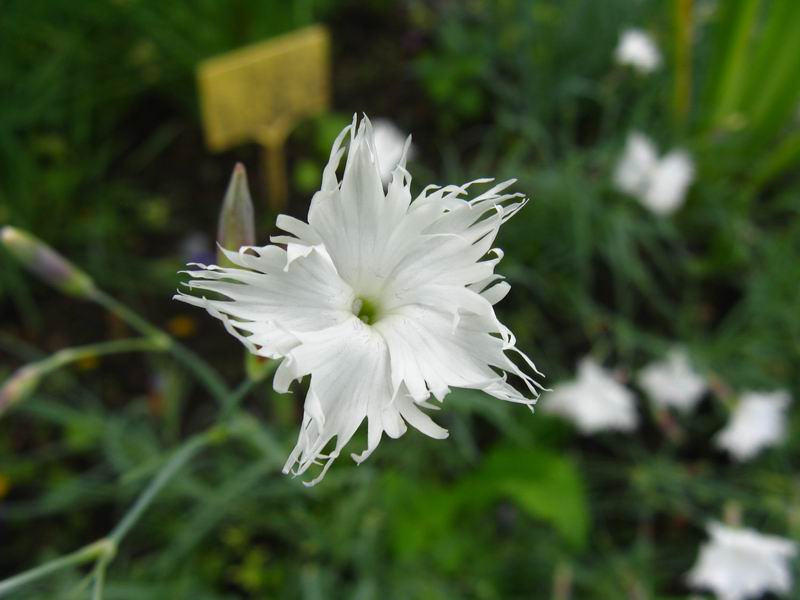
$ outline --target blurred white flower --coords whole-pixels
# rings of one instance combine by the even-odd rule
[[[637,198],[641,204],[654,213],[660,215],[670,214],[683,205],[688,188],[694,179],[694,164],[688,153],[680,150],[672,151],[659,159],[654,144],[642,133],[635,132],[629,135],[622,157],[617,166],[614,177],[614,183],[619,190]]]
[[[622,32],[621,36],[615,51],[615,58],[618,64],[632,67],[642,73],[648,73],[657,69],[661,63],[661,55],[658,48],[650,35],[639,29],[631,28]]]
[[[797,546],[790,540],[775,536],[764,535],[751,529],[729,527],[718,523],[710,523],[707,529],[711,539],[702,546],[696,563],[687,575],[688,584],[694,588],[711,590],[719,600],[745,600],[749,598],[759,598],[769,591],[780,595],[790,593],[792,586],[792,580],[789,562],[797,553]]]
[[[639,384],[653,402],[659,407],[672,407],[685,411],[692,410],[708,389],[707,381],[693,369],[686,352],[680,349],[672,349],[665,359],[650,364],[641,371],[638,378]]]
[[[639,423],[633,393],[615,380],[611,374],[590,357],[586,357],[579,363],[576,380],[556,385],[551,393],[546,396],[542,403],[542,411],[560,415],[573,422],[582,433],[591,434],[606,430],[633,431]]]
[[[405,144],[407,137],[394,123],[386,119],[376,119],[373,123],[374,143],[378,158],[378,163],[380,167],[380,173],[382,182],[387,185],[391,179],[394,170],[404,155]],[[413,159],[415,151],[414,145],[410,145],[405,152],[406,159]]]
[[[772,392],[751,392],[743,394],[728,424],[715,438],[716,445],[730,453],[733,457],[740,461],[752,459],[764,448],[775,445],[784,440],[786,433],[786,410],[791,402],[791,396],[787,391],[780,390]]]
[[[372,126],[366,117],[358,125],[355,119],[335,140],[320,191],[313,197],[306,222],[281,214],[276,224],[291,235],[270,238],[274,245],[246,248],[225,254],[238,268],[199,265],[187,286],[229,298],[205,298],[179,293],[176,299],[205,308],[253,353],[281,361],[272,383],[277,391],[286,393],[292,381],[311,375],[298,442],[284,466],[284,473],[302,474],[313,465],[323,463],[321,474],[308,485],[318,482],[366,418],[368,423],[367,450],[351,457],[360,463],[376,449],[384,432],[394,439],[404,434],[407,422],[430,437],[441,439],[449,435],[420,408],[435,408],[426,402],[432,395],[441,402],[453,386],[478,389],[503,400],[532,406],[541,388],[532,375],[536,367],[515,345],[514,335],[496,319],[493,307],[511,288],[494,270],[503,252],[492,247],[500,226],[526,204],[523,195],[504,192],[514,181],[505,181],[468,200],[468,187],[492,181],[484,178],[458,186],[428,186],[413,202],[410,193],[411,176],[405,168],[409,137],[385,194],[381,182]],[[506,382],[507,372],[521,378],[530,393],[529,399]],[[341,183],[336,175],[348,131],[351,139]],[[529,371],[523,371],[505,353],[519,353]]]

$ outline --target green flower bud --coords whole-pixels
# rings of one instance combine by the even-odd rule
[[[48,284],[66,294],[83,298],[89,298],[96,292],[96,286],[90,277],[71,263],[42,241],[30,234],[10,226],[4,226],[0,232],[0,240],[7,250],[26,268]]]
[[[41,374],[39,370],[34,365],[29,365],[20,368],[7,379],[0,388],[0,416],[13,405],[23,400],[31,394],[35,389],[39,382]]]
[[[227,189],[219,219],[218,238],[217,240],[220,246],[228,250],[237,251],[243,246],[253,245],[255,241],[254,211],[245,168],[241,163],[237,163],[234,169]],[[230,262],[224,256],[221,251],[218,251],[218,261],[221,266],[231,266]]]
[[[245,353],[245,369],[248,379],[256,381],[260,381],[266,378],[275,368],[270,359],[254,355],[250,352]]]

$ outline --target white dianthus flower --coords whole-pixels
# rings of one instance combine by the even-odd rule
[[[199,265],[191,274],[189,288],[214,292],[228,299],[201,298],[181,293],[175,298],[207,309],[254,354],[281,360],[272,383],[277,391],[286,393],[292,381],[311,375],[298,441],[283,470],[299,475],[322,460],[322,473],[308,485],[318,482],[366,418],[368,433],[367,450],[351,457],[359,463],[376,449],[384,432],[394,439],[404,434],[407,422],[430,437],[441,439],[449,435],[424,412],[431,394],[441,402],[452,387],[480,389],[497,398],[532,406],[541,388],[532,375],[512,362],[506,352],[519,353],[530,371],[538,374],[531,360],[516,348],[514,335],[496,319],[493,307],[511,288],[494,270],[503,253],[492,247],[500,226],[527,203],[522,194],[504,193],[514,180],[501,183],[468,200],[468,187],[492,181],[484,178],[459,186],[429,186],[412,202],[410,191],[411,175],[404,169],[410,136],[385,194],[382,186],[372,127],[366,116],[357,127],[357,119],[336,138],[320,189],[312,199],[307,223],[285,215],[278,216],[277,226],[292,235],[271,237],[272,245],[224,253],[238,268]],[[529,399],[506,382],[508,372],[521,379],[531,394]],[[336,170],[345,151],[342,143],[349,131],[350,143],[341,183]]]
[[[577,376],[575,380],[554,386],[552,393],[548,394],[542,405],[543,411],[562,416],[573,422],[582,433],[591,434],[606,430],[633,431],[639,423],[633,393],[615,380],[612,375],[591,358],[587,357],[579,363]]]
[[[772,392],[751,392],[743,394],[728,424],[715,438],[716,445],[730,453],[733,457],[740,461],[752,459],[763,449],[780,443],[786,437],[786,411],[791,401],[791,397],[787,391],[780,390]]]
[[[683,411],[692,410],[708,389],[707,380],[693,369],[685,352],[679,349],[672,349],[665,359],[651,364],[644,368],[640,373],[638,379],[639,384],[649,397],[657,406],[666,407],[673,407]]]
[[[615,60],[622,65],[630,66],[642,73],[648,73],[657,69],[661,63],[661,55],[655,43],[649,34],[639,29],[631,28],[626,30],[621,34],[619,42],[615,51]]]
[[[404,155],[409,160],[413,159],[415,150],[412,144],[405,150],[405,144],[407,137],[394,123],[386,119],[374,119],[373,124],[374,142],[380,167],[380,175],[385,186],[390,182],[394,170]]]
[[[638,199],[640,203],[654,213],[660,215],[667,215],[677,210],[684,203],[687,191],[694,178],[694,164],[688,153],[680,150],[673,151],[660,158],[652,141],[641,133],[632,133],[628,138],[622,157],[617,166],[614,176],[614,183],[619,190]]]
[[[745,600],[749,598],[760,598],[763,594],[770,592],[781,595],[789,593],[793,585],[789,562],[797,555],[797,545],[790,540],[781,537],[765,535],[751,529],[729,527],[718,523],[710,523],[707,529],[711,539],[702,546],[698,560],[686,577],[689,585],[694,588],[711,590],[719,600]]]

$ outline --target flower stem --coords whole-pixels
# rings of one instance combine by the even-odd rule
[[[157,352],[165,349],[151,338],[134,338],[63,349],[42,360],[30,363],[20,368],[6,380],[0,388],[0,415],[13,405],[23,400],[30,395],[44,376],[68,364],[84,359],[113,354],[129,352]]]
[[[150,338],[132,338],[99,343],[62,349],[40,362],[51,366],[48,370],[66,365],[66,364],[87,358],[129,352],[150,352],[164,350],[156,341]]]
[[[118,340],[62,349],[43,359],[27,366],[36,369],[37,373],[42,376],[67,365],[84,359],[129,352],[157,352],[165,349],[156,341],[150,338],[135,338]]]
[[[233,392],[221,409],[220,419],[224,419],[228,418],[252,389],[259,383],[257,380],[247,379],[240,384]]]
[[[101,290],[97,290],[92,296],[92,299],[144,335],[153,340],[165,350],[169,352],[198,378],[217,401],[222,405],[226,404],[231,393],[228,387],[215,370],[203,359],[171,337],[147,321],[136,312]]]
[[[94,581],[94,585],[92,593],[92,600],[102,600],[105,581],[106,568],[113,557],[111,556],[104,556],[99,558],[92,574]]]
[[[554,572],[552,598],[554,600],[570,600],[572,597],[573,581],[574,576],[573,569],[568,562],[562,561],[557,564]]]
[[[164,465],[117,525],[108,536],[73,553],[50,561],[40,566],[0,582],[0,597],[4,597],[9,593],[21,587],[51,574],[59,570],[92,562],[96,563],[92,576],[94,580],[93,599],[102,599],[106,568],[113,558],[118,547],[129,532],[164,487],[184,465],[206,446],[224,436],[225,430],[218,426],[214,426],[186,440]]]
[[[262,381],[274,373],[280,363],[277,361],[271,361],[263,371],[259,373],[257,378],[248,378],[239,385],[228,398],[221,408],[219,420],[223,421],[228,420],[246,396]]]
[[[0,582],[0,597],[5,596],[19,588],[49,575],[57,571],[95,561],[114,553],[114,543],[107,539],[101,539],[70,554],[53,560]]]
[[[226,437],[230,429],[223,423],[230,423],[237,407],[252,389],[274,371],[278,363],[270,364],[256,377],[248,378],[232,393],[216,372],[202,359],[146,321],[136,313],[100,290],[93,294],[93,299],[146,336],[146,339],[122,340],[66,350],[40,362],[48,364],[48,370],[85,356],[135,350],[160,350],[169,351],[197,376],[221,404],[219,422],[224,424],[216,424],[186,440],[165,463],[108,536],[73,553],[50,561],[40,566],[0,582],[0,597],[59,570],[92,562],[96,564],[88,579],[93,582],[92,600],[102,600],[106,571],[115,554],[118,547],[146,510],[176,473],[205,447]]]
[[[121,520],[108,536],[110,540],[119,545],[123,539],[156,497],[161,490],[186,463],[190,460],[202,449],[219,435],[221,429],[213,427],[186,441],[165,464]]]
[[[691,93],[692,47],[692,30],[693,0],[674,0],[674,51],[675,71],[673,87],[673,116],[678,126],[684,126],[690,106]]]

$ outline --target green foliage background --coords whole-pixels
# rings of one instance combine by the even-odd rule
[[[514,177],[533,201],[502,230],[499,241],[507,254],[499,269],[513,285],[499,312],[551,383],[570,378],[578,358],[589,353],[628,376],[675,344],[683,345],[716,385],[697,413],[676,422],[680,436],[669,436],[641,396],[642,427],[634,434],[581,437],[566,423],[469,391],[454,391],[435,418],[452,436],[438,443],[412,431],[399,441],[388,441],[361,467],[340,459],[321,485],[309,490],[278,472],[296,436],[303,391],[281,397],[263,383],[249,396],[232,437],[202,453],[169,485],[123,545],[109,569],[106,598],[556,598],[568,581],[574,598],[684,598],[684,575],[695,559],[707,523],[738,507],[750,527],[800,540],[799,417],[793,406],[788,442],[746,464],[733,463],[709,444],[741,390],[786,388],[800,394],[800,35],[800,4],[791,0],[661,1],[333,2],[157,2],[128,0],[48,3],[9,0],[0,27],[0,221],[30,230],[85,268],[97,281],[211,361],[231,383],[245,378],[243,351],[215,322],[169,301],[183,261],[181,241],[194,232],[213,239],[220,202],[233,161],[242,160],[256,174],[259,158],[254,146],[215,156],[204,151],[195,95],[194,65],[203,58],[316,21],[329,24],[334,42],[334,112],[298,128],[288,145],[293,215],[304,215],[335,134],[355,110],[390,118],[413,133],[418,155],[410,167],[416,190],[431,182],[456,183],[483,176]],[[129,354],[82,362],[49,378],[32,397],[0,420],[0,579],[105,536],[178,443],[213,420],[214,405],[201,388],[165,355]],[[128,336],[126,326],[90,304],[58,297],[0,253],[0,381],[17,367],[61,348]],[[609,180],[628,133],[642,129],[664,149],[680,146],[691,150],[699,171],[686,204],[673,218],[658,218],[614,190]],[[665,65],[651,76],[639,76],[612,61],[620,31],[629,25],[649,29],[664,53]],[[14,597],[65,598],[85,573],[66,570]],[[257,204],[260,240],[266,242],[276,216]],[[264,198],[263,186],[254,178],[254,197]]]

